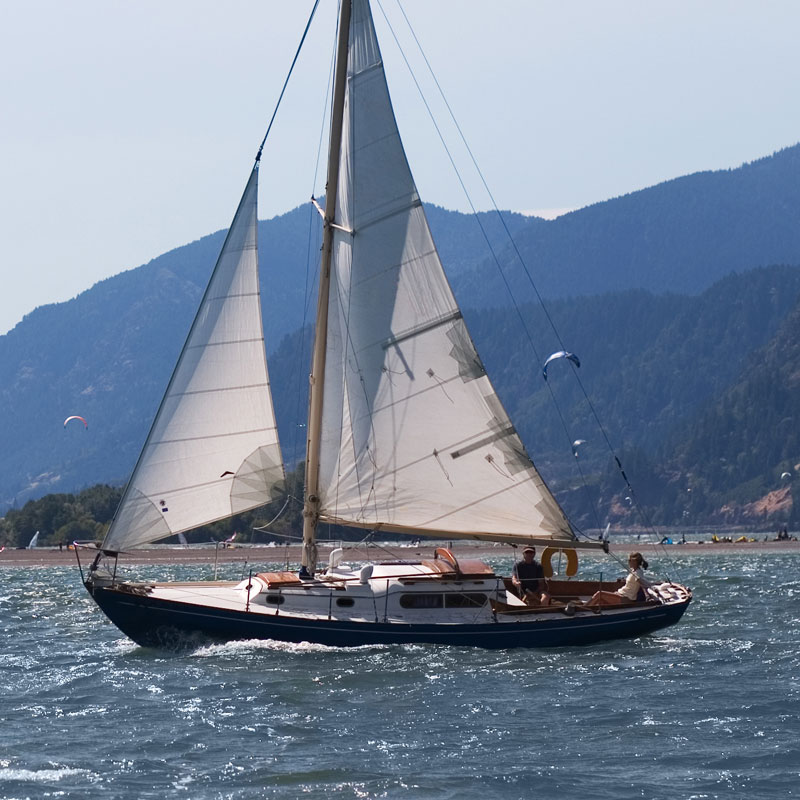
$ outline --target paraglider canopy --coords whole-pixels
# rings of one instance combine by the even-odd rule
[[[561,358],[570,360],[576,367],[580,367],[580,359],[573,353],[563,350],[551,354],[546,360],[543,366],[543,376],[546,381],[547,379],[547,369],[550,362]]]
[[[88,429],[88,424],[86,420],[81,416],[73,415],[66,418],[64,422],[65,429],[67,425],[71,420],[77,420],[82,421],[86,429]]]
[[[792,477],[791,473],[787,472],[783,472],[781,476],[782,481],[783,480],[787,479],[791,479]]]
[[[585,444],[587,440],[581,439],[576,439],[572,444],[572,450],[573,454],[577,459],[578,455],[578,447],[583,444]]]

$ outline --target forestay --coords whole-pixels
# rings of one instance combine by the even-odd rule
[[[443,271],[397,129],[370,12],[366,0],[354,0],[352,14],[344,124],[331,277],[320,474],[321,519],[349,524],[455,535],[489,535],[493,538],[574,538],[568,522],[536,470],[484,371]]]
[[[148,543],[269,502],[272,488],[283,479],[284,473],[269,386],[262,327],[258,278],[257,229],[258,164],[252,172],[199,309],[142,452],[114,520],[102,546],[106,550],[117,551]]]

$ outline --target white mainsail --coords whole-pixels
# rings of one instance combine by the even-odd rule
[[[511,539],[551,538],[571,541],[574,535],[565,516],[537,472],[484,371],[445,276],[398,133],[367,0],[353,0],[331,274],[319,480],[320,520],[347,524],[424,533]]]
[[[285,477],[270,391],[263,336],[258,277],[257,229],[258,163],[251,174],[197,314],[133,474],[101,548],[112,552],[142,545],[270,502],[272,489]]]

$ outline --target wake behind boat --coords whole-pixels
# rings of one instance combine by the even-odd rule
[[[497,647],[583,644],[644,633],[675,623],[689,604],[692,594],[679,584],[655,584],[642,597],[608,607],[584,605],[595,592],[619,590],[618,583],[547,578],[548,605],[525,596],[513,582],[479,561],[459,561],[448,549],[438,548],[430,559],[349,566],[338,552],[322,570],[318,564],[316,528],[320,522],[441,539],[469,538],[562,551],[570,564],[578,547],[607,548],[607,544],[580,538],[539,474],[487,376],[446,278],[400,141],[368,0],[346,0],[341,4],[333,98],[316,330],[310,383],[302,564],[300,571],[260,573],[238,583],[140,583],[116,578],[118,554],[268,503],[285,478],[272,403],[262,330],[256,236],[259,153],[199,309],[120,506],[84,583],[100,607],[123,632],[142,645],[171,646],[199,637],[217,639],[264,638],[338,645],[415,642]]]

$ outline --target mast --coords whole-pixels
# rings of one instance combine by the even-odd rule
[[[316,527],[319,516],[319,469],[324,377],[327,341],[327,327],[332,249],[333,243],[333,225],[335,218],[345,95],[347,76],[348,51],[351,10],[351,0],[342,0],[340,14],[331,122],[322,250],[314,348],[310,381],[307,451],[305,475],[305,492],[302,559],[303,571],[313,576],[317,560]]]

